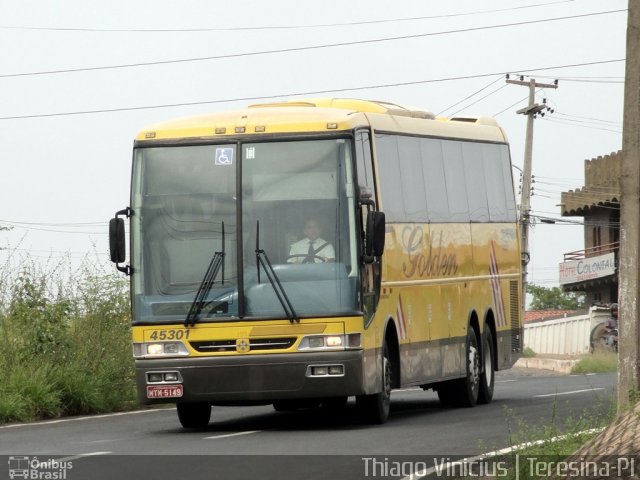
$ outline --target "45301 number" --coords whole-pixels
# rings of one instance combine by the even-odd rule
[[[189,339],[190,330],[170,329],[168,330],[155,330],[150,333],[149,339],[154,341],[171,340],[176,340]]]

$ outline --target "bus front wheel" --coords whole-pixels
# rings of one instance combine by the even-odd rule
[[[181,424],[184,428],[204,428],[208,426],[210,420],[211,410],[211,405],[207,403],[177,403],[177,409],[178,417]]]

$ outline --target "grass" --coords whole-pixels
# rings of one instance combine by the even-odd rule
[[[550,421],[540,427],[532,427],[521,419],[515,417],[511,411],[506,411],[511,451],[498,457],[494,462],[503,462],[509,466],[505,475],[500,475],[500,478],[526,480],[546,477],[536,474],[536,468],[555,465],[570,457],[607,425],[611,422],[615,415],[615,402],[611,400],[609,409],[602,402],[585,412],[577,418],[572,417],[560,422],[557,413],[557,404],[554,404]],[[515,465],[519,467],[516,472]]]
[[[531,479],[546,478],[546,473],[555,473],[557,468],[562,465],[611,422],[615,417],[615,399],[611,399],[608,409],[601,399],[596,405],[577,418],[570,418],[560,423],[556,411],[558,404],[554,404],[550,422],[539,428],[529,426],[523,420],[516,418],[510,411],[506,413],[509,431],[509,441],[512,451],[499,457],[496,462],[504,461],[509,466],[500,478],[526,480]],[[571,373],[596,373],[617,371],[617,354],[610,352],[597,352],[581,358],[573,368]]]
[[[0,387],[0,423],[29,421],[63,416],[125,410],[137,405],[133,375],[133,362],[131,354],[129,300],[126,280],[115,273],[101,271],[94,265],[86,263],[76,271],[72,271],[69,262],[57,263],[44,269],[27,260],[22,262],[19,269],[0,268],[0,367],[3,377]]]
[[[573,367],[571,371],[572,374],[599,373],[613,372],[617,371],[618,363],[618,357],[617,353],[611,352],[602,352],[598,351],[581,358]]]

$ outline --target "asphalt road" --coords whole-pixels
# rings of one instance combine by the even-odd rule
[[[174,408],[146,410],[110,415],[63,419],[29,424],[0,426],[0,478],[8,477],[26,456],[40,474],[39,478],[61,478],[65,480],[112,478],[187,478],[191,479],[282,478],[404,478],[393,475],[383,476],[370,473],[387,473],[388,462],[400,458],[425,460],[477,455],[532,440],[530,432],[544,425],[566,425],[566,419],[580,417],[585,411],[590,415],[606,414],[615,398],[616,374],[576,375],[559,375],[520,369],[498,372],[494,402],[471,409],[442,409],[435,393],[412,389],[393,391],[391,418],[387,424],[377,426],[363,425],[356,414],[354,401],[350,401],[344,413],[337,416],[317,409],[283,413],[274,411],[271,406],[251,407],[214,407],[209,428],[196,431],[185,431],[180,427]]]

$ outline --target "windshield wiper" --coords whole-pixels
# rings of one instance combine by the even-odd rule
[[[214,284],[218,273],[222,270],[221,284],[224,285],[224,268],[225,246],[225,237],[224,222],[222,222],[222,238],[221,251],[216,251],[213,256],[203,279],[192,303],[189,311],[185,320],[185,327],[194,326],[198,320],[200,314],[207,303],[206,300]]]
[[[259,222],[258,220],[256,231],[256,247],[255,251],[256,255],[257,277],[258,284],[260,281],[260,266],[262,266],[287,317],[291,323],[298,322],[300,321],[298,316],[295,311],[292,304],[287,295],[265,251],[260,248],[259,233]]]

